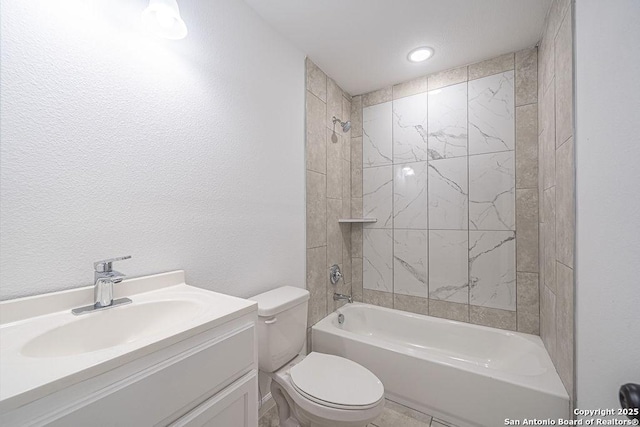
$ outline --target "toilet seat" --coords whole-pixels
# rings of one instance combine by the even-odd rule
[[[328,407],[339,409],[359,410],[372,408],[378,405],[384,396],[384,388],[380,380],[366,368],[348,359],[323,353],[312,352],[290,369],[289,373],[292,387],[304,397],[318,404]]]

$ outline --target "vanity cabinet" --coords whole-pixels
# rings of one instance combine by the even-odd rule
[[[248,411],[247,408],[257,408],[258,403],[255,390],[258,386],[258,378],[256,373],[252,372],[203,403],[170,425],[172,427],[196,427],[233,426],[241,427],[256,426],[258,422],[256,411]]]
[[[62,427],[85,426],[216,426],[243,427],[258,426],[257,380],[256,316],[255,312],[202,332],[112,369],[96,377],[91,378],[24,405],[0,416],[0,424],[4,426],[49,426]]]

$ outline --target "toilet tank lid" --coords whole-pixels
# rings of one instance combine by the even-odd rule
[[[306,302],[309,298],[309,292],[305,289],[289,286],[283,286],[249,298],[249,300],[256,301],[258,304],[258,315],[261,317],[273,316],[302,303]]]

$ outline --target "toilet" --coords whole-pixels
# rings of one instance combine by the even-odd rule
[[[384,388],[380,380],[366,368],[348,359],[323,353],[312,352],[305,356],[299,355],[306,340],[309,291],[300,288],[285,286],[249,298],[258,303],[258,317],[259,369],[271,378],[271,394],[277,404],[281,427],[363,427],[381,415],[384,405]]]

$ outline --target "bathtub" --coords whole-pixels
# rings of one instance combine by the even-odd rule
[[[570,418],[569,398],[539,336],[512,332],[421,315],[365,304],[348,304],[317,323],[312,329],[312,346],[314,351],[338,355],[354,360],[371,370],[383,383],[388,399],[462,427],[495,427],[505,425],[505,419],[547,419]],[[344,323],[340,325],[337,318],[340,313],[344,315]]]

